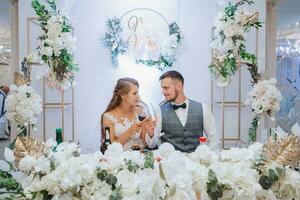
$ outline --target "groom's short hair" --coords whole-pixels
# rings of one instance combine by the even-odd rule
[[[159,81],[160,81],[166,78],[170,78],[172,79],[179,80],[182,84],[183,86],[184,82],[184,79],[182,75],[178,72],[174,70],[170,70],[172,71],[168,71],[164,73],[160,76]]]

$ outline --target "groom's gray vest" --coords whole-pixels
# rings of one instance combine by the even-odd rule
[[[194,151],[199,144],[199,137],[203,135],[203,112],[201,103],[195,101],[189,100],[189,104],[187,120],[185,125],[183,126],[180,121],[173,108],[171,103],[167,102],[161,105],[160,105],[162,117],[162,131],[165,134],[161,138],[161,142],[167,142],[172,143],[176,150],[186,152],[190,152]]]

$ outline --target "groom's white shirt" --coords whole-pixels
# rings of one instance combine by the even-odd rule
[[[210,110],[206,105],[202,103],[203,115],[203,126],[204,132],[207,137],[208,141],[208,146],[212,149],[218,151],[220,146],[220,139],[216,129],[214,118]],[[162,131],[162,119],[161,110],[159,106],[156,111],[156,126],[154,131],[154,135],[152,138],[147,134],[145,139],[148,146],[151,148],[155,147],[157,145],[159,146],[161,143],[160,137],[165,133],[160,132]],[[185,102],[187,106],[185,109],[181,108],[175,110],[175,112],[183,126],[186,124],[188,114],[189,104],[189,99],[186,99]]]

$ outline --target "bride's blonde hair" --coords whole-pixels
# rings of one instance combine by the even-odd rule
[[[105,137],[104,129],[103,124],[103,115],[108,112],[114,109],[120,105],[122,101],[122,96],[127,94],[129,93],[131,84],[135,85],[135,86],[139,87],[139,85],[138,81],[132,78],[120,78],[117,82],[116,86],[114,88],[113,95],[107,107],[103,113],[101,117],[101,145],[103,144]]]

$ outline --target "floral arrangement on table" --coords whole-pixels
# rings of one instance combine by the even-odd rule
[[[150,60],[137,59],[134,61],[138,64],[142,64],[151,67],[156,67],[161,70],[162,70],[168,67],[172,67],[176,59],[176,53],[179,46],[183,38],[178,25],[176,22],[172,22],[169,26],[169,38],[164,42],[160,48],[158,59],[156,60],[148,59]],[[104,46],[110,50],[111,54],[111,59],[114,65],[118,65],[118,56],[125,54],[128,49],[128,43],[122,39],[121,35],[123,31],[123,28],[121,24],[121,18],[116,18],[108,19],[106,23],[107,31],[103,39]]]
[[[23,85],[19,87],[12,85],[10,88],[10,92],[8,96],[6,101],[7,119],[16,122],[18,130],[20,132],[19,136],[24,136],[28,134],[31,129],[35,129],[38,115],[40,115],[42,111],[41,97],[37,94],[31,86]]]
[[[171,144],[167,143],[162,144],[158,150],[143,154],[137,151],[124,151],[119,143],[114,143],[110,145],[104,155],[99,151],[93,153],[81,154],[79,146],[73,143],[64,142],[58,145],[52,140],[47,141],[46,144],[38,144],[33,142],[17,141],[21,148],[17,144],[13,151],[6,149],[5,154],[7,161],[0,161],[0,176],[5,178],[0,186],[0,195],[12,198],[17,194],[19,199],[79,199],[85,200],[96,199],[107,199],[112,200],[127,199],[184,200],[213,199],[236,200],[243,199],[247,200],[280,199],[284,200],[291,199],[298,199],[300,195],[300,173],[294,169],[298,166],[300,155],[299,142],[295,136],[289,136],[278,140],[270,138],[266,145],[258,143],[251,145],[247,148],[233,148],[229,150],[224,150],[218,155],[205,145],[200,145],[195,152],[185,154],[175,150]],[[18,154],[17,163],[13,162]],[[29,143],[34,145],[24,147]]]
[[[236,71],[239,67],[241,63],[247,63],[252,65],[256,65],[256,56],[248,52],[247,52],[245,44],[246,40],[245,37],[246,33],[250,31],[252,27],[257,29],[260,28],[262,23],[258,19],[258,14],[249,12],[245,10],[240,9],[240,7],[246,4],[251,5],[255,2],[248,0],[240,0],[234,4],[229,2],[228,6],[225,7],[224,11],[219,13],[215,20],[215,35],[211,44],[213,50],[213,54],[212,61],[209,68],[213,77],[217,79],[219,84],[218,85],[222,87],[229,85],[230,78]]]
[[[55,0],[47,0],[47,5],[43,5],[39,0],[32,0],[32,6],[38,18],[38,21],[42,31],[41,35],[38,37],[41,43],[38,49],[41,57],[41,61],[49,66],[49,70],[47,76],[47,80],[48,84],[51,88],[55,88],[59,90],[63,90],[74,85],[75,74],[79,69],[78,65],[75,63],[73,53],[75,49],[75,43],[76,39],[72,34],[72,29],[70,17],[68,15],[67,11],[62,10],[58,10],[56,4]]]

